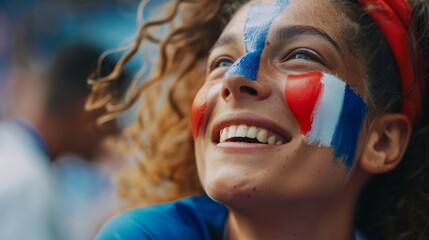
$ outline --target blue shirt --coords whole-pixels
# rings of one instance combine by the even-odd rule
[[[177,201],[156,205],[150,207],[131,210],[121,214],[115,217],[103,226],[95,240],[144,240],[148,239],[155,240],[173,239],[178,240],[224,240],[225,226],[228,214],[228,209],[223,205],[214,201],[204,195],[185,198]],[[356,230],[354,240],[363,240],[368,239]]]
[[[156,205],[150,207],[131,210],[123,213],[115,217],[106,224],[100,231],[96,239],[99,240],[133,240],[156,239],[195,240],[219,240],[223,239],[225,224],[228,215],[228,211],[225,206],[214,201],[204,195],[185,198],[174,202]]]

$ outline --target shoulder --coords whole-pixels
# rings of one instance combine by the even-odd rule
[[[97,238],[99,240],[115,239],[119,240],[126,239],[132,240],[133,239],[219,239],[223,232],[224,224],[228,213],[227,208],[205,196],[195,196],[176,201],[128,211],[121,214],[110,220],[101,230]]]
[[[43,186],[48,185],[51,180],[50,172],[49,159],[44,155],[39,153],[27,133],[17,125],[10,122],[0,122],[0,183],[0,192],[4,193],[7,192],[11,196],[18,192],[27,193],[34,191],[41,191]]]

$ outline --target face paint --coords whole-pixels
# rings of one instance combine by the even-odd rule
[[[235,61],[225,74],[225,77],[236,75],[240,75],[251,80],[256,81],[259,68],[260,60],[265,44],[266,39],[270,28],[275,19],[283,10],[287,6],[289,2],[288,0],[282,0],[280,1],[275,1],[271,3],[256,3],[251,6],[248,12],[248,16],[245,24],[244,33],[244,40],[246,51],[245,55]]]
[[[205,113],[207,106],[207,100],[209,92],[208,86],[204,85],[202,87],[197,94],[193,102],[191,109],[190,115],[193,134],[194,140],[195,138],[196,140],[199,135],[199,131],[203,122]]]
[[[214,95],[219,95],[222,86],[221,82],[214,84],[213,82],[203,85],[198,92],[193,102],[190,114],[191,120],[191,124],[193,132],[194,140],[199,136],[199,131],[203,123],[207,107],[207,103],[209,98],[213,98]]]
[[[193,132],[194,139],[196,139],[197,138],[199,134],[199,130],[203,121],[206,108],[207,108],[207,102],[205,102],[201,105],[197,106],[192,106],[191,111],[191,124]]]
[[[287,80],[286,85],[285,91],[286,95],[286,99],[289,107],[294,114],[301,127],[301,134],[306,135],[311,128],[311,125],[313,117],[313,111],[323,89],[323,85],[320,80],[322,77],[322,73],[318,72],[313,72],[308,74],[300,75],[290,75]]]
[[[288,105],[298,121],[301,127],[301,132],[305,137],[306,144],[328,147],[332,147],[335,151],[335,158],[342,158],[345,166],[350,169],[353,163],[359,135],[364,119],[368,110],[367,106],[361,97],[356,93],[344,82],[332,75],[319,73],[315,72],[301,75],[290,75],[286,81],[285,94]]]

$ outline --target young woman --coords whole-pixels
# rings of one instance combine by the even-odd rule
[[[144,205],[174,200],[170,202],[128,211],[116,217],[104,226],[97,239],[369,239],[429,239],[429,150],[429,105],[427,96],[429,76],[429,2],[420,0],[289,0],[264,0],[245,2],[224,0],[220,1],[172,2],[171,12],[164,20],[151,22],[142,26],[137,43],[143,39],[160,43],[160,61],[152,78],[134,90],[129,101],[122,104],[105,104],[107,90],[124,63],[138,47],[133,48],[111,75],[94,82],[94,94],[88,106],[99,107],[107,106],[113,117],[144,96],[138,121],[125,133],[143,150],[144,156],[136,167],[125,170],[120,177],[120,194],[131,206]],[[150,29],[171,22],[170,32],[159,40]],[[205,195],[176,199],[204,191]]]

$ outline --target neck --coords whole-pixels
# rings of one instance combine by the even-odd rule
[[[353,225],[353,219],[355,204],[354,200],[343,193],[343,195],[328,199],[315,199],[311,201],[290,201],[279,204],[262,204],[258,206],[255,205],[251,207],[240,204],[241,206],[236,208],[232,207],[230,213],[228,225],[228,240],[245,239],[315,239],[322,240],[341,239],[345,240],[349,239],[353,239],[354,232]]]

